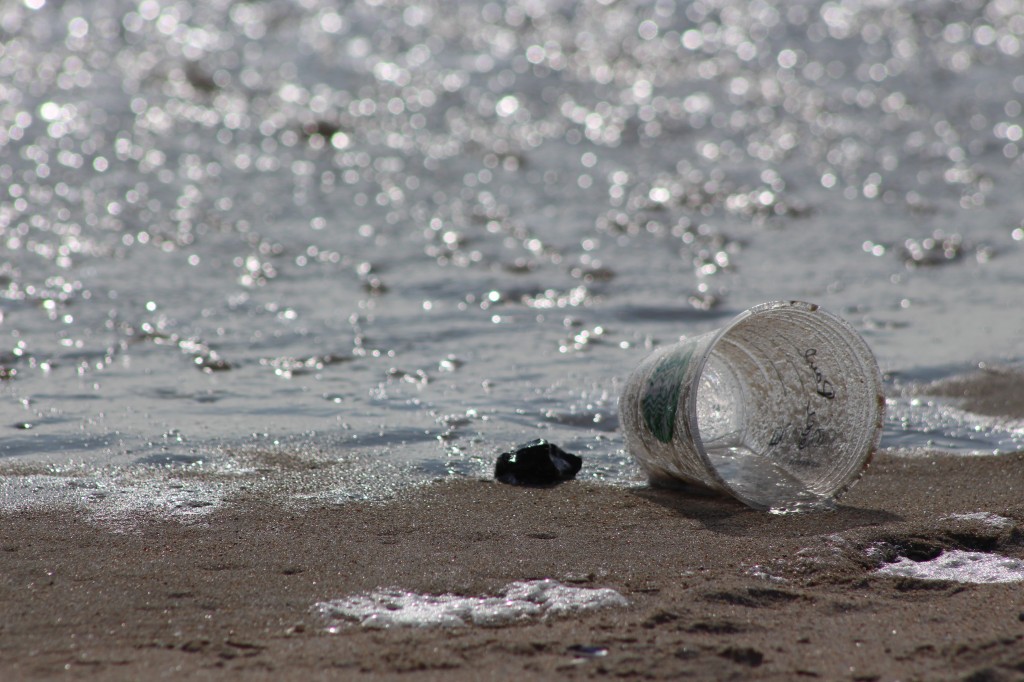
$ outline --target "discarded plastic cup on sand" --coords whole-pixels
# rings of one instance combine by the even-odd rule
[[[728,493],[751,507],[780,513],[834,507],[834,500],[858,479],[879,443],[885,404],[878,365],[869,347],[848,323],[813,304],[797,301],[763,303],[738,315],[723,328],[656,350],[633,371],[620,398],[619,409],[628,450],[656,485],[696,484]]]

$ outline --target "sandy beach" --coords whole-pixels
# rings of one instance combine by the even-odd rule
[[[23,0],[0,5],[0,680],[498,680],[631,679],[1024,682],[1024,41],[1024,1],[838,2],[834,0],[364,1]],[[632,370],[660,348],[710,333],[767,301],[802,301],[841,317],[865,340],[883,376],[880,452],[833,511],[773,516],[705,491],[654,489],[640,482],[624,435],[635,412],[618,409]],[[601,609],[556,614],[528,601],[515,623],[376,628],[334,604],[387,590],[425,600],[500,600],[520,581],[615,596]],[[800,385],[831,402],[840,384],[860,385],[827,348],[813,326],[763,342],[801,352],[786,365],[747,363],[776,386],[745,396],[741,410],[712,399],[695,435],[730,435],[742,416]],[[585,458],[578,479],[550,488],[511,487],[489,478],[498,454],[539,437]],[[873,410],[831,431],[808,402],[800,420],[780,420],[763,441],[820,447],[869,435]],[[1002,583],[912,577],[945,561],[975,562],[1022,578]],[[679,396],[644,390],[640,412],[672,437]],[[706,364],[701,386],[732,387],[726,355]],[[652,387],[671,387],[683,362],[665,364]]]
[[[413,490],[396,500],[299,509],[245,498],[192,524],[140,518],[129,528],[100,526],[75,510],[25,511],[0,515],[0,665],[6,681],[61,677],[99,679],[356,679],[361,678],[476,679],[620,677],[635,678],[886,680],[1011,680],[1024,676],[1024,607],[1019,584],[931,582],[873,574],[881,559],[929,559],[950,548],[1024,557],[1024,454],[984,457],[932,455],[903,457],[881,454],[835,512],[779,516],[756,512],[719,496],[573,482],[546,489],[512,487],[481,480],[446,481]],[[615,588],[631,605],[498,628],[397,628],[376,631],[326,619],[311,609],[315,603],[390,586],[430,594],[492,595],[511,581],[549,578],[574,586]],[[977,511],[1005,517],[999,525],[963,515]]]

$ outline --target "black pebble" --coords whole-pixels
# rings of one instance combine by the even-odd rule
[[[573,479],[582,466],[582,458],[567,452],[543,439],[538,439],[519,446],[512,451],[503,453],[498,457],[495,467],[495,478],[500,482],[512,485],[531,485],[535,486],[552,485]]]

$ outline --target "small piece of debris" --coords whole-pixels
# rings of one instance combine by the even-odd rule
[[[512,485],[540,486],[557,484],[574,478],[582,466],[582,458],[578,456],[564,451],[559,447],[541,438],[516,447],[512,452],[502,453],[497,460],[495,468],[495,478],[500,482]]]

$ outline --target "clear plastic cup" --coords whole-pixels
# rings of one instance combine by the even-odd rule
[[[797,301],[763,303],[738,315],[723,328],[656,350],[634,369],[620,398],[619,409],[627,447],[655,485],[691,483],[723,491],[753,508],[781,512],[834,507],[834,500],[858,479],[879,443],[885,403],[878,365],[869,347],[848,323],[813,304]]]

